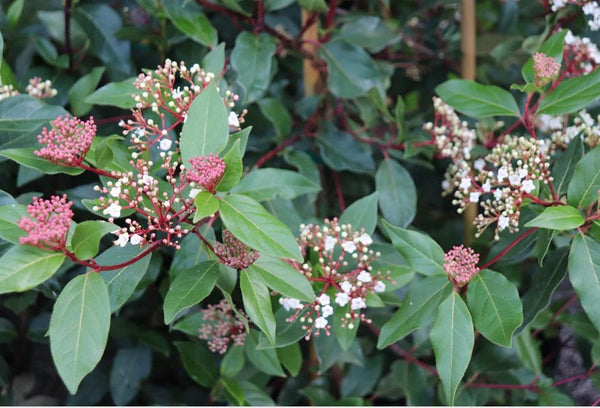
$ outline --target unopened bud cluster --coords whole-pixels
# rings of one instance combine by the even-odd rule
[[[599,116],[596,117],[596,120],[584,109],[575,114],[572,118],[572,125],[565,127],[565,122],[569,123],[568,116],[560,116],[540,115],[537,119],[541,130],[550,135],[553,149],[551,153],[558,148],[562,149],[566,149],[570,142],[580,136],[584,143],[593,148],[600,143],[600,128],[598,124]]]
[[[223,230],[223,243],[216,243],[214,246],[214,252],[225,265],[235,269],[246,269],[258,259],[259,253],[252,250],[240,241],[228,230]]]
[[[189,160],[190,164],[186,174],[186,179],[191,183],[193,183],[214,194],[219,183],[225,171],[225,162],[219,157],[211,153],[207,156],[195,157]]]
[[[66,115],[64,118],[60,116],[52,122],[52,129],[48,131],[45,126],[38,138],[39,143],[45,146],[34,152],[35,155],[57,164],[68,166],[79,166],[83,161],[89,149],[96,134],[96,126],[92,117],[88,120],[84,122],[77,118]]]
[[[364,230],[354,231],[350,224],[340,225],[335,217],[333,220],[325,220],[325,225],[301,225],[301,233],[299,239],[299,245],[307,261],[302,263],[291,261],[290,263],[311,282],[318,294],[312,302],[304,304],[298,299],[282,297],[278,302],[288,311],[295,311],[288,321],[299,319],[303,324],[307,341],[312,335],[319,336],[321,329],[329,336],[332,325],[332,320],[336,309],[340,309],[341,321],[336,324],[352,330],[361,320],[370,321],[364,314],[368,295],[385,291],[386,287],[384,281],[389,281],[389,271],[385,273],[373,270],[371,263],[381,255],[368,248],[374,241]]]
[[[203,320],[208,322],[202,324],[199,329],[199,338],[208,342],[209,350],[215,353],[224,354],[230,345],[237,346],[242,346],[245,340],[246,334],[244,323],[234,312],[230,304],[224,299],[215,305],[210,305],[201,311],[203,314]],[[240,311],[241,314],[248,320],[244,313]]]
[[[57,95],[57,90],[52,87],[52,83],[49,79],[44,81],[41,77],[35,77],[30,79],[25,91],[28,94],[33,97],[40,99],[51,98]],[[7,98],[18,95],[21,93],[10,84],[2,84],[0,80],[0,101]]]
[[[533,55],[534,81],[535,85],[541,87],[546,85],[554,80],[558,77],[561,66],[560,62],[556,61],[555,59],[544,54],[538,52]]]
[[[66,194],[61,197],[57,196],[52,196],[49,201],[36,197],[33,198],[33,203],[27,206],[27,211],[28,215],[21,218],[18,222],[18,227],[29,235],[20,238],[20,243],[31,245],[46,249],[57,250],[65,248],[68,232],[72,222],[73,212],[70,208],[73,203],[67,200]]]
[[[457,287],[462,287],[471,281],[471,280],[479,271],[477,264],[479,261],[479,254],[475,253],[471,248],[461,246],[455,246],[444,255],[444,260],[443,267],[450,281]]]

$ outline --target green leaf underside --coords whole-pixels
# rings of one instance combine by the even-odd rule
[[[515,100],[509,92],[499,87],[495,86],[483,85],[470,80],[452,79],[436,87],[436,92],[444,102],[451,106],[458,111],[470,116],[480,118],[494,116],[519,116],[519,109]]]
[[[493,343],[506,347],[510,347],[512,343],[512,336],[523,320],[522,306],[517,288],[505,278],[502,274],[486,269],[475,275],[469,284],[467,292],[467,303],[475,326],[481,333],[485,337]]]
[[[206,217],[212,216],[219,208],[219,200],[211,193],[207,191],[201,191],[195,196],[194,201],[196,208],[196,212],[194,216],[193,221],[195,223]]]
[[[349,206],[342,214],[339,219],[339,225],[351,224],[354,230],[359,230],[363,227],[366,234],[373,234],[377,223],[377,206],[379,194],[377,191],[356,201]]]
[[[65,166],[55,164],[34,154],[34,151],[39,150],[40,146],[38,148],[32,147],[19,148],[11,149],[7,149],[0,151],[0,155],[8,158],[26,167],[36,169],[48,174],[54,174],[63,173],[71,175],[77,175],[83,173],[83,169],[75,167]]]
[[[576,208],[568,206],[557,206],[555,207],[551,207],[545,208],[541,214],[526,224],[525,227],[536,227],[557,230],[568,230],[576,228],[582,225],[586,221],[582,215]]]
[[[216,261],[205,261],[198,265],[180,272],[172,283],[165,297],[164,304],[164,320],[165,324],[170,324],[179,312],[200,302],[212,292],[221,271],[221,264]]]
[[[44,250],[28,245],[17,245],[5,252],[0,259],[0,293],[21,292],[31,289],[49,279],[58,269],[64,260],[66,256],[59,252],[53,252]]]
[[[119,82],[112,82],[103,86],[85,98],[84,102],[88,104],[99,105],[114,106],[123,109],[133,108],[136,103],[132,95],[141,92],[132,84],[136,78],[132,77]]]
[[[260,328],[267,337],[271,344],[275,344],[276,323],[271,306],[271,299],[270,292],[261,279],[256,276],[247,273],[243,271],[240,275],[240,287],[242,292],[244,308],[253,323]]]
[[[81,381],[98,363],[105,349],[110,325],[110,303],[106,286],[99,274],[91,272],[72,279],[65,287],[56,300],[50,321],[49,332],[51,353],[56,367],[61,377],[71,394],[75,393]]]
[[[436,360],[436,366],[448,405],[453,405],[456,390],[466,370],[470,360],[474,343],[474,332],[473,325],[469,311],[458,293],[454,292],[440,304],[431,331],[430,336]]]
[[[220,213],[223,223],[240,241],[262,253],[275,257],[290,258],[299,261],[303,260],[299,248],[293,235],[285,225],[269,213],[257,202],[249,197],[237,194],[232,194],[222,199],[220,206]]]
[[[571,247],[568,261],[569,277],[572,284],[587,315],[596,328],[600,330],[600,244],[591,238],[579,233],[574,239]]]
[[[248,173],[232,191],[233,192],[246,195],[258,201],[262,201],[272,199],[279,196],[286,199],[291,199],[307,193],[317,192],[321,190],[320,186],[299,173],[289,170],[273,168],[259,168]]]

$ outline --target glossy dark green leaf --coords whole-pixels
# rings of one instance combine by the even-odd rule
[[[76,81],[70,89],[68,94],[71,110],[74,116],[82,116],[88,113],[93,108],[92,104],[86,103],[84,101],[96,88],[100,81],[105,69],[104,67],[96,67],[87,74]]]
[[[180,31],[184,33],[193,40],[208,47],[216,46],[217,42],[217,32],[201,9],[196,3],[183,0],[171,0],[163,3],[164,10],[166,15]],[[220,71],[214,73],[219,75]]]
[[[381,349],[405,337],[416,329],[423,326],[430,318],[442,300],[448,296],[451,290],[452,286],[445,276],[431,276],[414,282],[409,289],[400,307],[391,318],[382,326],[378,341],[377,347]]]
[[[404,228],[410,224],[416,215],[417,196],[416,187],[410,174],[406,169],[393,159],[382,160],[379,166],[375,178],[375,182],[376,188],[379,194],[379,207],[383,216],[390,224]]]
[[[399,41],[401,37],[390,25],[377,16],[364,16],[344,24],[340,31],[340,37],[349,43],[360,47],[367,48],[372,52],[378,52],[386,47]]]
[[[290,134],[292,125],[292,118],[288,111],[279,99],[273,98],[263,98],[257,101],[259,107],[262,113],[273,126],[276,132],[278,141],[281,141]]]
[[[567,192],[567,188],[575,170],[575,165],[582,159],[584,152],[583,141],[576,136],[569,144],[565,152],[556,160],[551,173],[554,180],[553,183],[555,190],[559,195]]]
[[[75,394],[81,381],[96,365],[102,356],[107,342],[110,325],[110,301],[104,281],[98,273],[90,272],[76,277],[67,284],[58,297],[53,310],[49,328],[50,346],[52,357],[59,374],[71,394]]]
[[[241,140],[236,140],[231,147],[223,157],[226,167],[223,175],[219,183],[216,188],[217,191],[228,191],[235,187],[239,182],[243,172],[242,153],[240,149]]]
[[[205,71],[213,73],[217,75],[224,69],[225,65],[225,43],[221,43],[215,47],[204,57],[202,62],[202,66]]]
[[[114,358],[110,376],[110,389],[113,400],[117,405],[126,405],[130,403],[138,393],[144,380],[148,378],[151,372],[152,364],[152,354],[150,349],[144,346],[138,345],[139,346],[128,348],[122,348],[118,350]]]
[[[244,346],[233,346],[228,349],[221,362],[220,371],[222,377],[232,378],[238,374],[243,367],[245,362],[244,353]]]
[[[245,400],[244,397],[244,392],[243,390],[237,381],[224,377],[223,376],[220,380],[231,402],[232,402],[236,405],[243,405]]]
[[[311,285],[304,275],[296,270],[289,264],[283,260],[261,255],[256,262],[247,268],[247,273],[260,279],[270,288],[284,296],[298,299],[305,302],[311,302],[315,300],[315,295]]]
[[[164,320],[165,324],[170,324],[178,313],[198,303],[208,296],[212,291],[215,285],[221,269],[221,264],[216,261],[205,261],[196,266],[185,270],[178,274],[171,284],[165,296],[163,308],[164,312]]]
[[[251,275],[243,270],[240,275],[240,286],[243,298],[244,309],[254,324],[262,330],[269,340],[271,344],[275,344],[276,323],[271,306],[271,298],[270,293],[267,287],[259,277]]]
[[[304,9],[309,11],[318,12],[326,12],[328,9],[327,3],[323,0],[298,0],[298,4]]]
[[[231,54],[231,65],[238,75],[238,81],[244,86],[245,90],[244,103],[248,104],[257,100],[264,94],[268,87],[271,79],[272,61],[273,56],[276,50],[276,45],[273,37],[266,33],[254,34],[250,32],[243,32],[237,36],[234,48]]]
[[[528,328],[527,328],[515,337],[515,341],[513,347],[516,351],[519,358],[524,366],[532,370],[537,375],[541,374],[542,360],[541,353],[538,340],[533,338]]]
[[[574,112],[584,108],[589,104],[598,98],[600,91],[600,70],[595,70],[588,74],[580,77],[575,77],[564,80],[550,93],[545,96],[540,102],[538,107],[537,114],[559,115]]]
[[[43,250],[39,248],[27,245],[15,245],[3,254],[0,258],[0,293],[21,292],[31,289],[49,279],[58,269],[64,260],[66,256],[60,252],[54,252]]]
[[[248,173],[232,191],[233,192],[243,194],[259,201],[269,200],[278,197],[286,199],[291,199],[299,196],[305,194],[317,192],[321,190],[320,186],[299,173],[294,171],[275,168],[259,168]]]
[[[71,175],[77,175],[83,173],[83,169],[75,167],[63,166],[53,163],[45,159],[39,157],[34,154],[34,151],[41,149],[41,145],[36,148],[32,147],[17,148],[1,150],[0,155],[8,158],[26,167],[39,170],[47,174],[54,174],[63,173]]]
[[[347,324],[342,327],[343,323],[342,319],[346,317],[347,313],[349,313],[349,305],[342,307],[335,307],[333,317],[332,315],[330,323],[332,327],[334,335],[342,350],[347,351],[355,341],[358,330],[361,321],[357,318],[352,321],[348,320]]]
[[[381,374],[383,367],[383,355],[376,355],[366,360],[365,365],[363,366],[352,365],[343,380],[341,386],[341,397],[356,396],[362,397],[371,393]]]
[[[94,105],[99,105],[114,106],[123,109],[128,109],[134,107],[136,103],[132,95],[139,92],[133,84],[134,78],[129,78],[118,82],[112,82],[103,86],[95,91],[85,98],[84,103]]]
[[[274,406],[276,405],[272,398],[269,395],[269,394],[255,384],[248,381],[240,381],[239,384],[243,391],[246,404],[253,406]]]
[[[319,132],[317,142],[319,146],[323,160],[328,166],[335,170],[347,170],[356,173],[362,173],[371,174],[375,169],[375,164],[372,155],[358,142],[348,133],[340,130],[330,125],[325,125],[323,129]]]
[[[354,230],[358,231],[363,227],[366,234],[373,234],[377,223],[377,206],[379,194],[377,191],[356,201],[349,206],[342,214],[339,219],[339,225],[351,224]]]
[[[194,215],[193,222],[195,223],[206,217],[212,216],[218,210],[219,206],[219,201],[213,194],[208,191],[201,191],[196,195],[194,199],[194,203],[196,207],[196,211]]]
[[[264,349],[257,349],[257,342],[258,332],[252,330],[246,337],[244,349],[249,360],[253,364],[261,371],[270,375],[284,377],[286,376],[278,359],[276,350],[274,348]]]
[[[225,225],[240,241],[262,253],[275,257],[288,258],[301,261],[302,257],[294,236],[284,224],[269,213],[256,201],[249,197],[238,194],[232,194],[222,199],[220,206],[221,219]]]
[[[570,280],[587,315],[596,328],[600,329],[600,243],[589,237],[580,233],[575,236],[571,246],[568,263],[569,275]]]
[[[43,37],[39,37],[35,39],[36,49],[38,53],[46,63],[52,66],[63,69],[68,68],[69,62],[67,55],[59,55],[53,43],[48,39]]]
[[[180,143],[182,162],[189,167],[189,159],[194,157],[207,156],[211,153],[218,154],[227,144],[229,133],[229,128],[227,116],[227,112],[221,97],[214,83],[208,86],[195,98],[190,107],[188,114],[188,118],[183,126]]]
[[[20,219],[27,214],[26,210],[26,206],[15,204],[0,205],[0,238],[5,240],[14,244],[18,244],[20,237],[28,235],[27,233],[19,228],[17,224]]]
[[[534,227],[543,228],[562,231],[576,228],[584,224],[585,220],[580,211],[573,207],[567,206],[557,206],[553,207],[548,207],[537,217],[525,224],[525,227]]]
[[[583,157],[576,165],[573,177],[569,183],[567,195],[568,203],[572,206],[579,209],[585,209],[590,205],[598,200],[598,190],[600,190],[600,145],[585,154]],[[600,76],[600,70],[598,72]]]
[[[204,387],[211,387],[216,383],[218,376],[218,369],[209,350],[201,344],[197,342],[189,342],[177,341],[173,343],[178,350],[186,371],[193,380]]]
[[[298,375],[303,364],[303,358],[299,343],[292,343],[290,345],[276,349],[276,352],[278,359],[281,363],[290,373],[292,377],[296,377]]]
[[[72,252],[76,255],[78,259],[85,260],[94,257],[98,252],[100,240],[101,240],[103,236],[118,229],[117,225],[103,221],[85,221],[78,224],[75,228],[71,241]]]
[[[474,331],[471,316],[468,309],[458,293],[454,292],[442,302],[438,308],[433,324],[430,335],[431,342],[435,353],[436,367],[446,399],[450,405],[453,405],[457,388],[466,371],[471,358],[474,342]]]
[[[480,333],[493,343],[506,347],[511,347],[513,334],[523,321],[523,309],[517,288],[501,274],[488,269],[484,269],[474,276],[467,288],[467,303],[475,326]]]
[[[470,80],[452,79],[436,87],[436,93],[449,105],[458,111],[470,116],[479,118],[493,116],[519,116],[519,109],[515,100],[509,92],[497,86],[483,85]]]

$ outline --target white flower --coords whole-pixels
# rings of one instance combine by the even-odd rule
[[[475,160],[474,164],[474,168],[477,170],[482,171],[484,168],[486,164],[484,159],[480,158],[476,160]]]
[[[121,206],[117,203],[119,202],[112,202],[107,208],[103,210],[103,214],[108,215],[111,217],[117,218],[120,217],[121,211]]]
[[[125,232],[126,233],[121,232],[117,240],[114,241],[114,244],[123,247],[125,247],[129,240],[129,234]]]
[[[498,219],[498,227],[500,231],[501,231],[508,227],[509,225],[509,218],[503,215],[499,215],[501,216]]]
[[[472,203],[477,203],[479,201],[480,193],[478,192],[471,192],[469,197],[469,201]]]
[[[330,298],[328,295],[324,294],[322,294],[316,299],[317,301],[320,305],[325,306],[330,304]]]
[[[504,166],[503,166],[498,169],[498,173],[497,177],[499,182],[502,182],[508,175],[508,171],[506,167]]]
[[[447,190],[450,189],[451,185],[449,181],[447,180],[443,180],[441,186],[443,190]]]
[[[323,329],[327,327],[328,323],[327,319],[321,316],[322,317],[318,317],[315,321],[315,328],[319,329]]]
[[[360,298],[353,298],[351,302],[351,309],[354,310],[365,308],[366,308],[366,304],[364,299],[359,297]]]
[[[141,236],[137,234],[132,234],[130,238],[130,243],[133,245],[138,245],[141,243],[142,239],[142,237]]]
[[[528,180],[530,179],[523,181],[521,188],[521,190],[522,190],[527,193],[530,193],[536,189],[535,185],[532,180]]]
[[[327,317],[333,315],[334,311],[333,312],[333,308],[331,305],[327,305],[323,307],[322,307],[321,311],[322,317],[326,318]]]
[[[119,185],[118,185],[111,188],[109,194],[114,197],[118,197],[121,193],[121,189]]]
[[[510,185],[519,185],[521,181],[521,179],[518,174],[512,174],[508,177]]]
[[[149,186],[153,183],[154,180],[153,177],[149,176],[148,174],[144,174],[142,177],[142,184]]]
[[[372,277],[370,273],[364,270],[360,272],[357,277],[357,280],[364,283],[367,283],[372,281]]]
[[[335,238],[331,236],[327,236],[324,243],[324,250],[327,251],[332,251],[335,246],[336,242],[336,240]]]
[[[172,141],[169,139],[164,138],[160,140],[159,146],[160,150],[166,151],[170,149],[172,145]]]
[[[228,119],[229,126],[237,128],[240,126],[239,120],[237,114],[234,112],[232,110],[229,114]]]
[[[198,193],[202,191],[201,189],[192,188],[189,193],[188,196],[193,199],[195,198]]]
[[[363,233],[358,239],[360,243],[366,246],[372,245],[373,241],[370,235],[366,233]]]
[[[342,243],[342,247],[346,252],[351,253],[355,252],[356,248],[356,244],[352,241],[346,241]]]
[[[384,283],[380,281],[379,280],[373,288],[376,293],[380,293],[385,291],[386,287],[385,283]]]
[[[503,193],[501,189],[496,189],[493,194],[494,194],[494,197],[497,201],[501,199],[503,195]]]
[[[489,193],[491,189],[491,185],[489,180],[486,180],[486,181],[482,186],[483,191],[487,193],[488,191]]]
[[[288,311],[292,309],[301,309],[302,307],[300,300],[293,298],[279,298],[279,303],[284,307],[286,311]]]
[[[173,99],[180,99],[183,94],[183,90],[182,92],[179,86],[178,88],[173,90],[172,95]]]
[[[348,293],[353,290],[353,285],[349,282],[347,281],[343,281],[340,285],[341,289],[346,293]]]
[[[347,293],[338,292],[336,295],[335,302],[336,303],[340,306],[342,307],[346,305],[349,301],[349,297]]]
[[[471,179],[468,177],[463,177],[460,182],[459,188],[460,188],[463,190],[468,190],[471,185]]]

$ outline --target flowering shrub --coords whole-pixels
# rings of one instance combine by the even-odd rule
[[[130,1],[120,10],[111,1],[65,1],[60,4],[13,1],[1,20],[0,115],[0,222],[0,399],[7,404],[66,404],[407,405],[599,404],[598,377],[600,314],[600,118],[596,100],[600,92],[600,55],[595,40],[600,23],[600,6],[594,1],[477,2],[477,14],[464,2],[419,2],[255,1]],[[477,81],[457,78],[476,50],[466,42],[469,25],[479,27]]]

